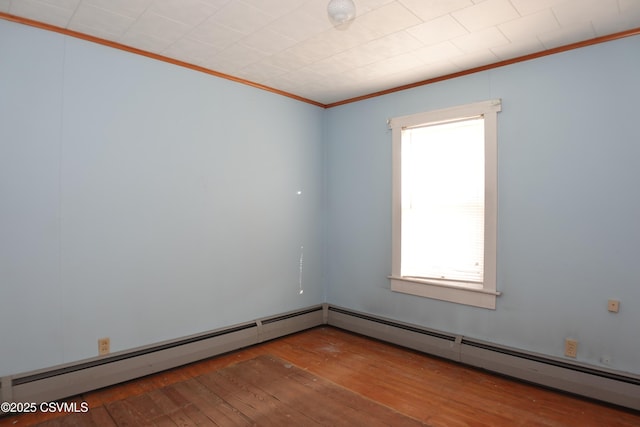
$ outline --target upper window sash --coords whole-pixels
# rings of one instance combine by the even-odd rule
[[[393,118],[388,121],[389,128],[395,130],[399,130],[428,125],[432,125],[451,121],[462,120],[483,115],[487,115],[486,113],[494,112],[496,113],[501,111],[501,99],[495,99],[493,100],[483,101],[466,105],[419,113]]]

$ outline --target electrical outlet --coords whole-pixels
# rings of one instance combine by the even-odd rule
[[[578,341],[573,339],[567,338],[565,341],[565,356],[575,358],[577,357]]]
[[[608,310],[609,312],[618,313],[619,311],[619,309],[620,301],[611,299],[609,300],[608,301]]]
[[[110,340],[109,336],[104,338],[98,339],[98,354],[101,355],[105,355],[110,353]]]

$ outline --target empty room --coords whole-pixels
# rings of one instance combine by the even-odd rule
[[[640,0],[0,0],[0,425],[213,425],[640,426],[640,126]]]

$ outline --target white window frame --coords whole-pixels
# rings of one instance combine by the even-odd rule
[[[496,309],[496,299],[500,294],[496,288],[497,224],[497,113],[501,111],[501,100],[497,99],[394,118],[388,121],[392,132],[392,166],[393,170],[392,199],[392,271],[389,277],[392,291],[490,309]],[[401,220],[402,216],[401,207],[402,130],[436,123],[475,117],[484,117],[485,141],[485,199],[484,276],[481,288],[466,287],[446,280],[401,277]]]

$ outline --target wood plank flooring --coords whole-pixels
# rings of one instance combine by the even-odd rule
[[[323,425],[337,425],[336,419],[328,416],[341,415],[345,425],[371,425],[371,409],[380,405],[409,417],[409,422],[437,427],[478,426],[601,426],[640,427],[640,413],[609,406],[522,383],[329,327],[319,327],[310,330],[242,350],[72,398],[68,402],[87,402],[90,409],[86,414],[50,414],[40,413],[0,417],[0,427],[36,425],[48,426],[199,425],[247,425],[247,414],[260,415],[258,425],[306,425],[309,416]],[[328,383],[334,387],[330,395],[344,400],[355,394],[374,406],[350,413],[330,404],[318,405],[318,398],[302,393],[299,385],[288,383],[282,370],[256,363],[266,357],[274,358],[299,369],[301,377]],[[277,410],[279,403],[268,399],[254,382],[256,378],[267,378],[275,384],[270,393],[282,402],[297,401],[296,418],[286,417],[286,411]],[[248,394],[241,398],[228,391],[235,387],[245,387]],[[381,425],[395,425],[385,421],[378,416]]]

